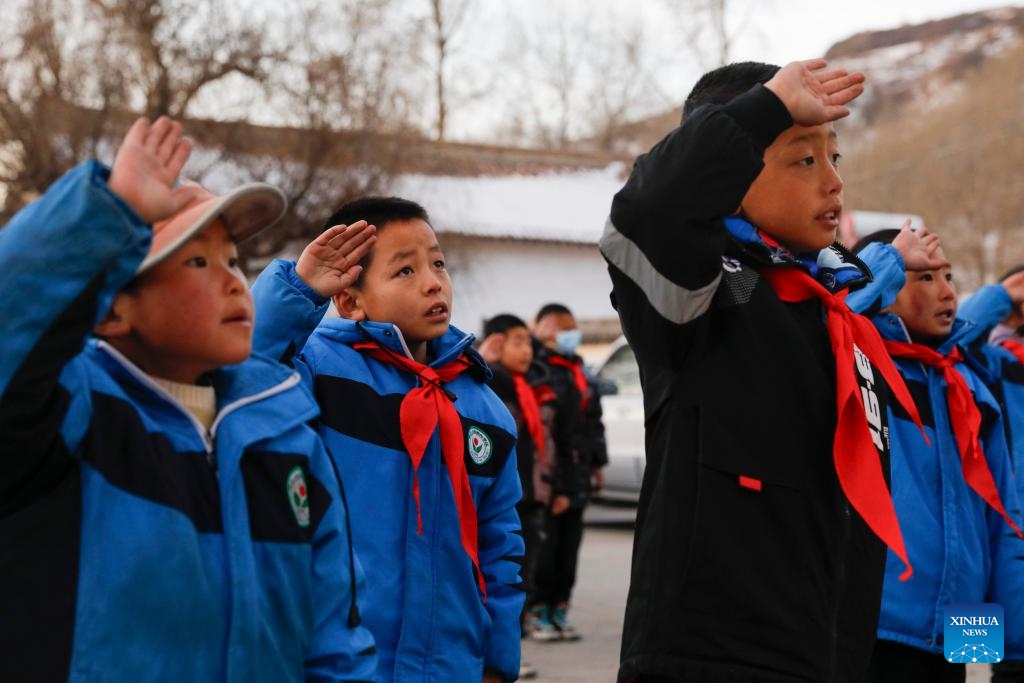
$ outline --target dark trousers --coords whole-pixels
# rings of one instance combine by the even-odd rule
[[[555,605],[568,602],[576,579],[578,553],[583,533],[583,507],[570,509],[558,516],[548,514],[546,523],[547,537],[542,547],[536,575],[536,596],[534,604]]]
[[[521,576],[525,593],[527,597],[524,609],[536,602],[535,597],[537,592],[536,583],[537,570],[546,535],[547,510],[542,506],[536,503],[518,504],[517,509],[520,518],[525,547]]]
[[[873,652],[865,683],[963,683],[966,679],[966,665],[949,663],[942,656],[890,641],[878,639]]]
[[[1024,683],[1024,662],[1018,661],[1006,661],[992,665],[992,672],[991,683]]]

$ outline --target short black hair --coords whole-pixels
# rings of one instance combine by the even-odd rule
[[[337,225],[349,225],[363,219],[376,228],[379,233],[389,222],[419,219],[431,225],[428,213],[423,206],[413,201],[394,196],[366,196],[347,202],[328,217],[323,226],[323,231]],[[363,284],[363,275],[370,264],[373,249],[358,263],[363,269],[354,285],[358,287]]]
[[[857,254],[869,245],[873,243],[891,244],[900,233],[900,229],[889,228],[876,231],[861,238],[855,243],[851,249],[852,253]]]
[[[684,120],[701,106],[712,104],[725,104],[756,85],[766,83],[781,69],[778,65],[748,61],[729,64],[715,69],[706,73],[697,81],[684,103],[682,116]]]
[[[403,198],[392,196],[365,196],[348,202],[335,211],[326,221],[322,229],[326,230],[336,225],[349,225],[360,220],[365,220],[379,229],[389,222],[416,219],[420,219],[429,224],[430,220],[427,212],[420,204]]]
[[[551,314],[562,315],[573,315],[569,308],[562,304],[558,303],[548,303],[541,307],[535,317],[535,322],[539,322],[544,318]]]
[[[520,328],[528,329],[526,323],[521,319],[513,314],[503,313],[494,316],[485,322],[483,329],[483,336],[486,337],[495,334],[503,334],[515,328]]]
[[[1002,282],[1011,276],[1016,274],[1024,270],[1024,263],[1020,263],[1010,268],[998,278],[998,282]]]

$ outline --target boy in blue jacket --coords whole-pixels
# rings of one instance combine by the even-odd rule
[[[191,150],[177,123],[163,117],[152,124],[140,118],[128,132],[110,171],[93,160],[71,171],[0,231],[0,267],[5,275],[0,313],[6,324],[0,363],[0,548],[0,600],[4,614],[0,636],[0,680],[333,681],[371,680],[375,666],[372,636],[359,622],[354,593],[362,577],[346,533],[347,522],[337,481],[319,438],[306,424],[318,413],[293,372],[279,364],[250,356],[253,308],[238,262],[235,242],[273,224],[283,213],[286,199],[270,185],[248,185],[218,198],[193,185],[173,185]]]
[[[997,602],[1005,608],[1005,650],[999,658],[1024,656],[1024,615],[1020,599],[1024,592],[1024,543],[1019,536],[1019,511],[999,405],[965,359],[961,345],[973,326],[957,318],[957,297],[948,263],[940,267],[905,272],[890,242],[902,233],[891,229],[865,237],[855,249],[877,278],[863,293],[892,289],[891,284],[905,282],[893,301],[878,300],[873,320],[914,397],[930,442],[922,445],[917,429],[900,410],[889,409],[892,497],[906,536],[908,552],[916,572],[909,581],[899,582],[900,562],[891,552],[888,558],[876,646],[867,679],[871,683],[895,681],[964,681],[967,673],[963,664],[949,662],[953,652],[944,648],[945,610],[952,603]]]
[[[979,374],[1000,404],[1003,411],[1007,440],[1014,472],[1020,473],[1024,463],[1024,334],[1024,265],[1018,265],[1003,275],[998,283],[984,286],[962,304],[959,317],[975,324],[974,330],[965,342],[966,349]],[[1024,680],[1024,661],[1004,661],[993,666],[992,683],[1018,683]],[[1018,500],[1024,495],[1024,475],[1015,477]]]
[[[521,496],[515,453],[515,424],[501,400],[486,386],[491,371],[471,345],[474,338],[450,325],[452,288],[442,251],[423,207],[398,198],[370,197],[348,203],[328,219],[326,231],[308,246],[296,263],[276,261],[261,274],[253,288],[261,311],[273,311],[257,322],[256,347],[294,364],[305,377],[323,411],[316,425],[341,473],[357,523],[353,527],[354,546],[368,570],[365,619],[376,640],[379,659],[377,681],[503,681],[517,678],[520,657],[519,618],[524,598],[519,573],[524,547],[515,507]],[[342,317],[322,319],[332,299]],[[355,273],[356,283],[346,283],[338,274]],[[373,245],[366,257],[352,247]]]

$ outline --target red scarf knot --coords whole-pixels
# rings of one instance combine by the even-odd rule
[[[465,463],[465,448],[461,418],[443,387],[473,365],[464,355],[436,369],[421,363],[407,356],[392,352],[372,343],[356,343],[353,348],[381,362],[415,375],[418,379],[418,385],[406,394],[400,405],[400,427],[402,439],[411,461],[413,473],[413,493],[417,514],[417,534],[422,534],[422,521],[418,469],[434,432],[439,428],[442,456],[453,487],[455,505],[460,525],[461,545],[472,562],[480,591],[486,601],[486,584],[479,564],[477,515]]]
[[[512,375],[518,402],[530,436],[535,445],[538,458],[541,464],[547,464],[546,443],[545,432],[541,416],[539,404],[533,388],[529,384],[522,373],[513,373]]]
[[[928,346],[912,343],[885,341],[886,347],[893,357],[917,361],[941,370],[947,386],[946,394],[948,412],[960,455],[964,479],[972,489],[1000,514],[1019,536],[1024,537],[1020,529],[1005,510],[980,443],[981,415],[967,381],[955,365],[963,360],[962,352],[956,347],[944,356]]]
[[[1006,339],[999,344],[1014,355],[1020,363],[1024,363],[1024,344],[1014,339]]]
[[[551,354],[548,358],[549,363],[553,365],[569,369],[572,374],[574,382],[581,396],[580,403],[580,408],[581,412],[585,409],[590,399],[590,387],[583,368],[583,364],[581,359],[570,360],[560,356]]]
[[[886,350],[878,331],[868,319],[850,310],[845,300],[847,291],[831,292],[804,271],[794,267],[773,267],[760,270],[760,274],[771,286],[780,300],[791,303],[818,298],[826,310],[826,323],[835,357],[837,422],[833,445],[834,467],[845,496],[872,530],[900,559],[907,567],[900,580],[911,578],[912,571],[890,492],[886,484],[881,458],[884,448],[877,395],[873,389],[876,379],[873,367],[881,374],[893,395],[901,404],[924,434],[919,414],[906,386]]]

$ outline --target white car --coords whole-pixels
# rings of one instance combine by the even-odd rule
[[[596,370],[600,393],[609,463],[605,468],[604,488],[598,499],[610,502],[638,503],[645,464],[644,435],[644,410],[638,365],[633,350],[622,336],[612,346],[608,355]]]

